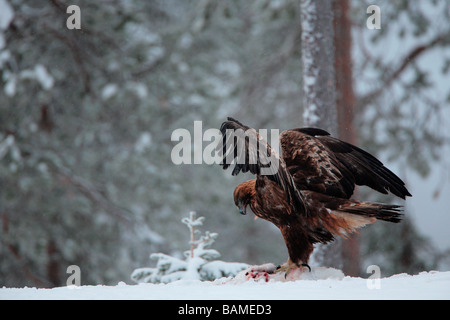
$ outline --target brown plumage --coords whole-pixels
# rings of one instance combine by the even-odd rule
[[[239,184],[234,191],[234,201],[241,214],[245,214],[248,206],[257,217],[267,220],[279,228],[285,241],[289,255],[289,263],[295,266],[307,264],[315,242],[327,243],[333,240],[336,235],[346,237],[360,227],[378,220],[400,222],[400,206],[356,201],[350,199],[356,185],[366,185],[384,194],[390,192],[403,199],[410,194],[401,180],[373,156],[357,147],[332,137],[324,130],[312,128],[294,129],[281,132],[279,139],[282,153],[282,157],[253,129],[229,117],[220,129],[224,138],[217,148],[222,152],[223,160],[221,164],[224,170],[234,164],[232,174],[237,175],[241,171],[255,174],[256,178]],[[240,128],[245,134],[231,134]],[[276,170],[267,170],[274,162]]]

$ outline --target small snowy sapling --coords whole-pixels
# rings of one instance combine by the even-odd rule
[[[214,259],[220,258],[220,253],[216,250],[210,248],[219,234],[206,231],[203,236],[197,228],[203,225],[204,217],[196,217],[196,212],[190,212],[189,216],[182,219],[182,223],[186,224],[190,232],[190,250],[184,251],[185,261],[162,253],[154,253],[150,255],[151,259],[157,260],[156,268],[139,268],[133,271],[130,278],[137,283],[167,283],[178,280],[214,280],[218,278],[234,276],[249,265],[242,263],[226,262]]]

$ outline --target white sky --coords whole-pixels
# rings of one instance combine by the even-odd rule
[[[408,174],[408,184],[413,197],[405,201],[408,208],[408,214],[412,215],[416,228],[425,235],[431,238],[439,249],[450,249],[450,233],[449,229],[450,223],[450,170],[442,170],[438,165],[432,174],[425,180],[420,177],[416,174]],[[441,186],[439,197],[433,198],[436,189]]]

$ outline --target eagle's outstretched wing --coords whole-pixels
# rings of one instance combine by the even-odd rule
[[[231,175],[237,175],[242,171],[243,173],[248,172],[257,175],[257,183],[264,183],[263,176],[275,182],[284,190],[295,213],[307,213],[308,209],[305,205],[302,194],[297,188],[293,179],[287,168],[285,163],[279,155],[258,132],[254,129],[244,125],[235,119],[228,117],[226,121],[221,125],[222,141],[217,145],[216,149],[220,154],[223,159],[220,164],[224,170],[235,164]]]
[[[314,128],[289,129],[280,134],[280,141],[282,148],[283,158],[299,189],[310,190],[342,198],[349,198],[353,193],[355,185],[366,185],[383,194],[390,192],[403,199],[407,196],[411,196],[401,179],[383,165],[384,164],[367,152],[355,146],[330,136],[329,132]]]

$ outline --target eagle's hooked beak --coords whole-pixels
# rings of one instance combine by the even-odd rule
[[[238,207],[237,205],[238,210],[241,215],[246,215],[246,206],[241,203],[239,203]]]

